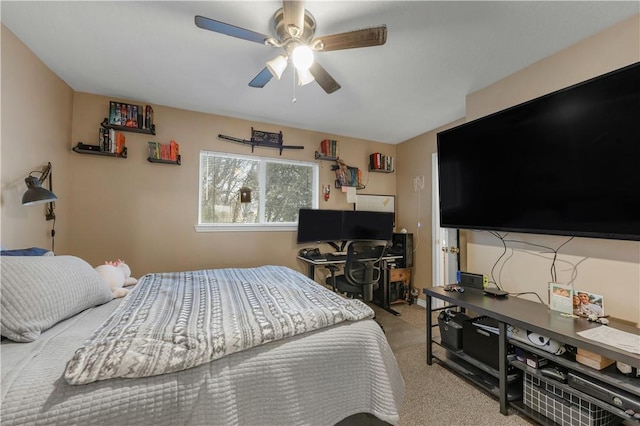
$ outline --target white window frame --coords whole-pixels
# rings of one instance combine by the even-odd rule
[[[205,150],[201,150],[198,158],[199,162],[198,185],[198,212],[197,223],[193,228],[198,232],[232,232],[255,231],[297,231],[297,222],[275,223],[234,223],[200,224],[201,214],[201,208],[202,186],[200,181],[202,174],[201,166],[203,154],[209,156],[209,155],[255,161],[260,161],[259,174],[259,178],[261,191],[265,191],[266,171],[266,164],[274,162],[295,165],[311,166],[313,171],[312,186],[312,208],[318,208],[319,186],[319,167],[317,162],[309,162],[248,155],[235,154]],[[264,218],[264,213],[266,197],[261,193],[259,211],[261,222]]]

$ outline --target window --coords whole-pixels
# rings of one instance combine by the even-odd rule
[[[318,167],[316,163],[282,160],[267,158],[201,151],[200,156],[200,174],[199,217],[197,231],[213,230],[246,229],[267,228],[281,230],[285,228],[296,229],[299,208],[317,208],[318,192]],[[250,201],[241,203],[240,194],[241,190],[250,189]]]

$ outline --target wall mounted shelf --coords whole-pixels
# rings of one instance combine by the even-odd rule
[[[394,170],[377,169],[369,167],[368,170],[369,172],[382,173],[394,173]]]
[[[182,156],[178,155],[176,160],[171,160],[159,159],[148,157],[147,160],[148,161],[152,163],[172,164],[177,165],[181,165],[181,157]]]
[[[254,140],[247,140],[226,135],[218,134],[218,138],[244,144],[251,145],[251,151],[253,154],[255,146],[262,147],[279,149],[281,156],[283,149],[304,149],[304,146],[284,145],[279,143],[262,141]]]
[[[319,160],[332,161],[337,161],[338,159],[338,157],[326,156],[322,154],[317,151],[315,151],[315,159]]]
[[[150,129],[144,129],[133,127],[124,126],[109,124],[108,118],[105,118],[101,124],[102,127],[109,129],[113,129],[119,131],[147,134],[155,135],[155,124],[152,124]]]
[[[104,156],[119,158],[127,158],[127,149],[128,148],[124,147],[122,153],[117,154],[115,153],[101,151],[82,149],[79,144],[71,149],[77,153]]]

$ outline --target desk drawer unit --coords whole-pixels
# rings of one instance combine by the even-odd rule
[[[392,282],[400,281],[407,282],[409,281],[411,273],[410,269],[400,268],[396,268],[394,269],[390,269],[389,276],[389,281]]]

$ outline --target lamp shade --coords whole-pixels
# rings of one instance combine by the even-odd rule
[[[42,187],[39,179],[33,176],[30,176],[24,179],[27,186],[27,191],[23,195],[22,200],[22,204],[26,206],[35,204],[51,202],[57,200],[57,196],[52,192]]]
[[[298,70],[297,74],[298,80],[298,84],[299,86],[303,86],[312,82],[316,79],[314,77],[308,69],[304,70]]]
[[[287,66],[287,58],[283,55],[278,55],[277,57],[267,62],[266,61],[266,66],[270,73],[279,80]]]

